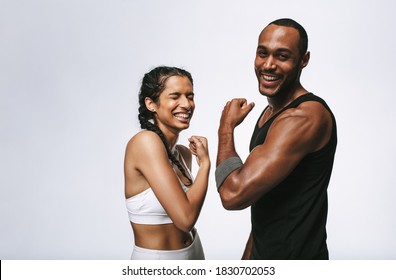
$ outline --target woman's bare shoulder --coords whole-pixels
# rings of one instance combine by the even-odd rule
[[[144,130],[135,134],[129,141],[127,145],[129,146],[136,145],[141,146],[139,145],[144,145],[149,143],[158,142],[158,141],[161,142],[159,135],[152,131]]]
[[[138,153],[140,154],[145,151],[150,152],[159,148],[162,149],[164,148],[162,141],[159,136],[159,135],[154,132],[145,130],[143,130],[134,135],[128,142],[126,148],[126,152],[129,153]]]

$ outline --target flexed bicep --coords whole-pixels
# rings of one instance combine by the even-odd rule
[[[294,169],[305,156],[319,148],[323,145],[323,137],[318,137],[323,129],[323,125],[320,119],[314,115],[307,113],[303,110],[292,110],[279,117],[274,121],[269,130],[266,138],[263,144],[257,146],[249,155],[243,165],[228,176],[220,189],[220,193],[224,207],[228,209],[242,209],[251,205],[285,179]]]

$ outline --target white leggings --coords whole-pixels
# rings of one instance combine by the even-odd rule
[[[192,230],[193,240],[192,244],[185,248],[177,250],[155,250],[142,248],[135,245],[131,256],[131,260],[204,260],[205,258],[202,245],[198,234],[195,228]]]

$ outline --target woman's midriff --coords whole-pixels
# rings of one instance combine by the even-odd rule
[[[157,250],[178,250],[187,247],[192,244],[193,238],[191,234],[184,232],[177,228],[174,224],[152,225],[147,225],[137,224],[131,223],[134,233],[135,245],[139,247],[148,249]]]

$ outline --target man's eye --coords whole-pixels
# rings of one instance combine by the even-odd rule
[[[286,60],[290,58],[291,57],[287,54],[279,54],[278,56],[280,60]]]
[[[267,52],[263,51],[259,51],[258,50],[257,55],[261,57],[266,57],[268,55]]]

